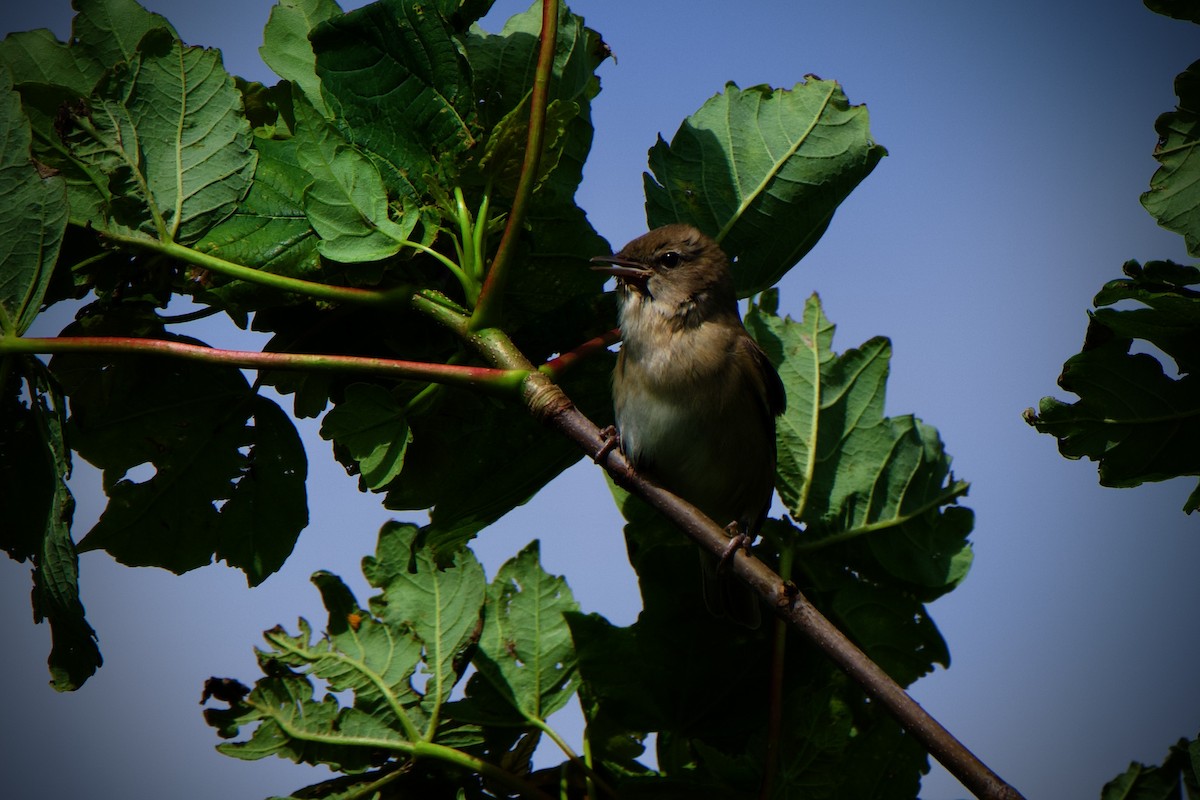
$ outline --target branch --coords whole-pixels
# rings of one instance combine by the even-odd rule
[[[537,177],[540,158],[542,153],[549,85],[552,75],[558,24],[558,0],[542,0],[542,24],[538,57],[530,101],[530,116],[527,139],[521,173],[503,235],[479,296],[471,324],[473,331],[497,326],[501,318],[503,298],[517,247],[517,243]],[[476,224],[484,224],[484,220],[478,220]]]
[[[739,548],[728,569],[753,588],[779,616],[805,635],[874,699],[882,704],[913,737],[977,797],[986,800],[1023,800],[1022,795],[1006,783],[954,737],[817,610],[794,586],[752,555]],[[618,485],[645,500],[668,518],[700,547],[720,559],[730,539],[724,530],[694,507],[636,473],[619,449],[612,449],[601,463]],[[596,454],[604,443],[599,431],[545,375],[535,372],[526,379],[524,398],[533,415],[575,442],[585,453]]]
[[[339,372],[363,372],[471,388],[495,394],[511,396],[521,391],[529,370],[451,365],[368,357],[227,350],[175,341],[126,337],[0,337],[0,353],[45,354],[90,352],[169,356],[195,361],[256,369],[310,369]]]
[[[566,352],[538,367],[538,371],[546,375],[553,381],[557,381],[565,371],[589,357],[596,352],[605,349],[621,340],[621,333],[620,328],[615,328],[587,341],[570,351]]]

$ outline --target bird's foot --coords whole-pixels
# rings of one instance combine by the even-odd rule
[[[619,445],[620,439],[618,432],[615,426],[610,425],[600,430],[599,434],[602,440],[602,444],[592,457],[595,463],[602,464],[607,455]]]
[[[752,541],[750,536],[743,532],[737,522],[731,522],[725,529],[730,536],[729,541],[718,560],[717,569],[718,574],[722,573],[731,561],[738,550],[742,549],[749,552]]]

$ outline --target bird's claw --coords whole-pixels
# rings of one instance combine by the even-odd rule
[[[601,464],[610,452],[618,446],[620,441],[618,432],[615,426],[610,425],[600,430],[599,434],[602,440],[602,444],[592,457],[595,463]]]
[[[724,571],[739,549],[743,549],[749,552],[751,539],[748,535],[742,532],[736,521],[726,527],[726,532],[730,535],[730,539],[718,560],[717,569],[718,574]]]

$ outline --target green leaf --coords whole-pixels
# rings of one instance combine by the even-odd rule
[[[311,38],[326,102],[348,140],[376,157],[389,187],[396,193],[402,183],[424,184],[424,176],[443,176],[442,164],[476,143],[474,102],[469,68],[447,21],[435,9],[414,0],[384,0],[329,20],[313,30]]]
[[[404,408],[389,391],[375,384],[356,383],[346,388],[345,399],[325,416],[320,431],[322,438],[333,441],[340,460],[360,474],[362,488],[374,491],[382,489],[400,474],[404,466],[404,456],[413,437],[404,416]]]
[[[296,117],[296,152],[298,164],[312,179],[303,194],[303,207],[310,223],[320,237],[319,250],[326,258],[347,263],[377,261],[396,254],[417,223],[416,214],[405,215],[398,224],[390,219],[387,192],[375,163],[357,150],[347,145],[341,135],[297,93],[294,98]]]
[[[209,564],[214,555],[245,572],[249,583],[255,586],[282,565],[307,521],[304,452],[291,421],[271,402],[255,394],[237,368],[167,360],[147,361],[135,356],[90,354],[54,357],[50,367],[71,398],[71,445],[87,460],[104,471],[104,485],[110,501],[99,521],[80,544],[81,550],[104,549],[125,565],[158,566],[180,573]],[[134,334],[178,341],[153,324],[95,316],[64,331],[65,335]],[[153,465],[153,477],[128,476],[139,465]]]
[[[64,442],[65,402],[42,363],[32,359],[8,362],[15,389],[23,379],[27,404],[5,388],[0,404],[0,484],[6,488],[0,495],[0,546],[16,561],[33,560],[33,598],[34,622],[50,622],[52,649],[48,660],[52,686],[59,691],[77,690],[102,664],[95,633],[86,620],[79,593],[77,554],[70,530],[75,502],[66,484],[71,468],[70,451]]]
[[[1192,287],[1200,284],[1200,269],[1157,260],[1140,265],[1132,260],[1124,265],[1125,278],[1108,282],[1096,296],[1082,352],[1067,361],[1058,384],[1081,398],[1071,405],[1049,397],[1042,399],[1037,413],[1027,409],[1025,419],[1039,431],[1057,437],[1060,452],[1068,459],[1086,457],[1098,462],[1101,485],[1123,487],[1185,475],[1200,475],[1200,457],[1196,456],[1200,435],[1200,294]],[[1131,351],[1136,338],[1148,342],[1173,359],[1181,375],[1177,380],[1166,375],[1159,360],[1150,354]],[[1184,510],[1189,513],[1200,507],[1200,487],[1185,501]]]
[[[1200,292],[1188,287],[1200,285],[1200,268],[1161,261],[1151,261],[1143,266],[1132,260],[1123,266],[1128,278],[1107,282],[1093,301],[1097,308],[1092,314],[1093,320],[1122,338],[1146,340],[1172,358],[1181,373],[1200,373]],[[1136,301],[1140,307],[1129,308],[1129,302],[1120,311],[1109,307],[1122,301]]]
[[[513,196],[522,172],[529,126],[529,106],[528,97],[499,122],[489,136],[484,146],[484,152],[479,166],[482,173],[507,196]],[[544,141],[544,150],[538,165],[535,189],[557,167],[567,125],[580,113],[577,105],[554,100],[549,103],[546,110]]]
[[[418,545],[416,526],[392,522],[382,528],[375,556],[364,558],[363,571],[371,585],[382,590],[382,594],[371,601],[372,612],[387,624],[409,626],[425,647],[423,658],[429,678],[424,692],[427,706],[431,713],[448,700],[450,691],[466,666],[464,650],[478,638],[487,583],[482,568],[469,549],[460,550],[446,568],[439,567],[432,550]]]
[[[272,649],[270,656],[280,663],[293,667],[308,667],[310,674],[326,681],[330,690],[336,692],[353,691],[354,707],[377,718],[390,728],[407,737],[413,732],[401,722],[409,717],[408,709],[419,699],[410,682],[421,659],[421,642],[408,630],[401,626],[384,624],[360,608],[343,582],[336,576],[319,571],[311,578],[321,591],[329,616],[325,639],[311,643],[311,629],[304,620],[300,621],[300,635],[293,637],[278,629],[267,632],[265,636]]]
[[[440,553],[452,553],[484,527],[533,496],[539,489],[582,456],[579,450],[561,437],[552,436],[522,408],[496,398],[457,390],[445,390],[426,408],[412,411],[408,419],[414,438],[405,455],[405,470],[389,488],[384,505],[391,509],[414,510],[432,507],[429,544]],[[561,385],[591,420],[611,420],[611,356],[591,359],[566,375]],[[497,453],[505,453],[503,467],[498,469]]]
[[[65,181],[30,159],[31,143],[30,125],[22,110],[19,96],[13,91],[8,70],[0,63],[0,335],[24,334],[38,313],[55,265],[67,224],[68,206]]]
[[[312,105],[323,113],[327,112],[321,93],[321,86],[315,70],[316,59],[308,35],[318,24],[341,14],[341,9],[335,0],[280,0],[271,10],[264,32],[264,43],[258,50],[264,62],[280,77],[290,81],[300,89]]]
[[[124,62],[137,61],[139,45],[146,34],[155,29],[164,29],[177,39],[178,35],[167,19],[158,14],[149,12],[134,0],[74,0],[73,5],[78,11],[72,25],[72,40],[80,42],[99,63],[107,67]]]
[[[651,229],[674,222],[689,222],[718,240],[732,260],[739,296],[749,296],[772,286],[816,244],[842,200],[870,173],[886,151],[871,140],[865,106],[851,106],[837,83],[811,78],[789,90],[758,86],[742,90],[732,83],[684,121],[669,145],[661,139],[649,152],[651,175],[645,175],[647,221]]]
[[[259,681],[252,692],[228,710],[206,709],[205,720],[229,737],[236,736],[240,727],[258,723],[249,740],[221,744],[216,748],[223,754],[244,760],[255,760],[274,755],[302,763],[323,764],[335,770],[353,772],[364,770],[373,764],[377,753],[410,749],[410,744],[406,738],[380,720],[355,708],[342,708],[332,695],[326,695],[319,701],[315,701],[312,684],[304,677],[289,676],[265,678]]]
[[[132,229],[154,237],[187,244],[198,240],[209,228],[229,216],[250,187],[255,163],[248,124],[241,112],[241,96],[222,67],[219,52],[184,46],[164,28],[155,28],[142,39],[128,64],[119,64],[90,100],[90,107],[72,109],[71,153],[67,164],[56,154],[50,163],[68,170],[76,181],[71,187],[72,221],[104,229]]]
[[[304,191],[313,177],[301,167],[297,155],[297,139],[273,140],[259,138],[254,141],[258,159],[251,189],[233,215],[213,228],[195,245],[195,249],[235,263],[290,277],[319,281],[324,277],[317,249],[318,239],[305,213],[303,202]],[[285,302],[294,298],[241,281],[234,281],[212,290],[211,295],[228,305],[260,308],[275,302]]]
[[[1200,126],[1200,60],[1176,77],[1175,86],[1178,102],[1177,110],[1162,114],[1154,125],[1160,138],[1153,154],[1161,165],[1152,178],[1149,190],[1141,196],[1142,205],[1164,228],[1184,235],[1189,255],[1200,256],[1200,158],[1197,154]]]
[[[1167,757],[1161,765],[1151,766],[1133,762],[1125,773],[1115,778],[1103,787],[1101,800],[1178,800],[1181,796],[1189,800],[1200,798],[1200,739],[1180,739],[1170,750]]]
[[[1085,457],[1099,462],[1100,484],[1112,487],[1128,487],[1184,475],[1200,476],[1200,374],[1189,374],[1174,380],[1165,375],[1158,359],[1143,353],[1130,353],[1130,339],[1114,338],[1098,320],[1091,324],[1085,349],[1067,361],[1058,383],[1064,390],[1079,395],[1079,401],[1069,404],[1050,397],[1041,400],[1037,414],[1027,410],[1024,418],[1040,432],[1055,436],[1061,455],[1073,459]],[[1200,507],[1200,492],[1191,496],[1183,508],[1188,514]]]
[[[99,62],[88,46],[82,43],[68,45],[58,41],[52,32],[45,28],[29,31],[11,33],[0,42],[0,63],[6,63],[11,72],[13,83],[30,85],[30,91],[34,91],[34,86],[66,86],[83,97],[89,94],[100,80],[109,64]]]
[[[970,559],[966,537],[971,528],[971,515],[945,508],[966,492],[969,484],[953,479],[949,459],[935,429],[910,416],[884,417],[883,410],[891,344],[879,337],[837,356],[831,351],[833,328],[813,294],[800,322],[773,316],[753,307],[746,317],[747,327],[779,370],[787,392],[787,411],[779,418],[777,490],[795,519],[806,524],[803,547],[820,547],[866,537],[874,557],[891,575],[937,593],[948,591],[964,578]]]
[[[543,720],[566,704],[576,689],[575,652],[564,613],[578,611],[578,605],[564,579],[547,574],[540,565],[538,541],[534,541],[502,566],[488,589],[483,630],[472,662],[478,670],[466,687],[467,700],[455,706],[455,717],[493,724],[524,725]]]
[[[911,598],[899,596],[895,591],[858,581],[836,590],[831,609],[841,623],[844,631],[883,669],[902,686],[907,686],[932,671],[934,662],[949,667],[950,656],[945,642],[923,606]]]

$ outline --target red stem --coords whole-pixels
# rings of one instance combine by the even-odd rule
[[[528,371],[497,368],[438,364],[381,358],[317,354],[301,354],[227,350],[180,342],[130,337],[100,337],[10,338],[0,339],[0,353],[46,354],[87,352],[140,354],[179,357],[195,361],[258,369],[309,369],[365,372],[467,387],[509,395],[520,390]]]

